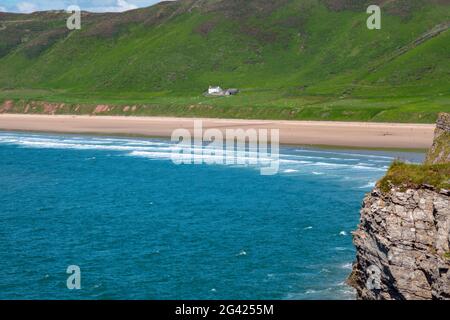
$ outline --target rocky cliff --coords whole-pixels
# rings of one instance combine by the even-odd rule
[[[446,163],[450,162],[450,113],[440,113],[436,125],[434,141],[432,146],[429,151],[427,155],[426,164]]]
[[[447,113],[439,116],[434,143],[427,156],[426,164],[422,165],[394,164],[388,173],[372,192],[365,197],[362,207],[360,223],[354,237],[357,254],[352,273],[348,280],[349,284],[356,289],[358,299],[382,300],[425,299],[450,299],[450,193],[449,189],[450,165],[448,156],[450,124],[450,117]]]

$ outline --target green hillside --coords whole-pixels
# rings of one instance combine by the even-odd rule
[[[64,107],[51,110],[57,113],[92,113],[97,104],[108,104],[107,114],[200,116],[242,118],[422,122],[434,122],[438,112],[450,110],[450,0],[245,0],[182,0],[161,3],[152,7],[114,14],[83,13],[81,31],[69,31],[65,26],[66,12],[41,12],[27,15],[0,13],[0,101],[13,100],[14,106],[9,112],[43,112],[43,106],[34,102],[35,108],[26,108],[30,101],[64,103]],[[366,7],[377,2],[382,8],[382,30],[368,30],[366,26]],[[212,98],[201,95],[211,84],[242,89],[238,96]]]

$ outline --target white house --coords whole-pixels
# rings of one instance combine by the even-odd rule
[[[219,86],[209,86],[208,93],[208,94],[213,95],[222,95],[223,93],[223,89]]]

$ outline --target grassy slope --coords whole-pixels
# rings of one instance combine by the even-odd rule
[[[0,31],[0,39],[4,40],[9,28],[15,28],[21,41],[7,40],[0,47],[0,96],[0,100],[40,100],[86,105],[77,112],[92,112],[92,105],[103,103],[118,105],[147,105],[137,109],[136,114],[159,115],[208,116],[249,118],[345,120],[419,122],[434,122],[438,111],[450,111],[450,30],[417,45],[410,44],[438,24],[450,21],[450,6],[445,4],[431,4],[427,1],[392,1],[384,7],[382,31],[367,31],[365,10],[345,7],[335,10],[318,0],[278,0],[276,5],[268,5],[274,1],[250,0],[244,4],[229,0],[227,9],[223,1],[202,0],[200,8],[187,10],[195,1],[185,0],[179,3],[170,3],[120,15],[97,15],[85,17],[82,31],[67,33],[64,29],[64,16],[34,17],[32,22],[13,22],[27,20],[30,16],[0,17],[0,24],[7,28]],[[207,98],[200,94],[211,84],[242,88],[242,94],[229,98]],[[75,106],[60,112],[74,112]],[[327,0],[339,4],[347,1]],[[124,113],[118,108],[111,113]]]

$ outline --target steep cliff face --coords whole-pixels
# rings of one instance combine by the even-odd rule
[[[448,156],[450,124],[450,117],[447,113],[439,116],[434,143],[427,156],[426,165],[394,164],[386,176],[363,201],[360,223],[354,235],[354,242],[357,254],[352,273],[348,280],[349,284],[356,289],[358,299],[382,300],[425,299],[450,299],[450,187],[450,165]]]

